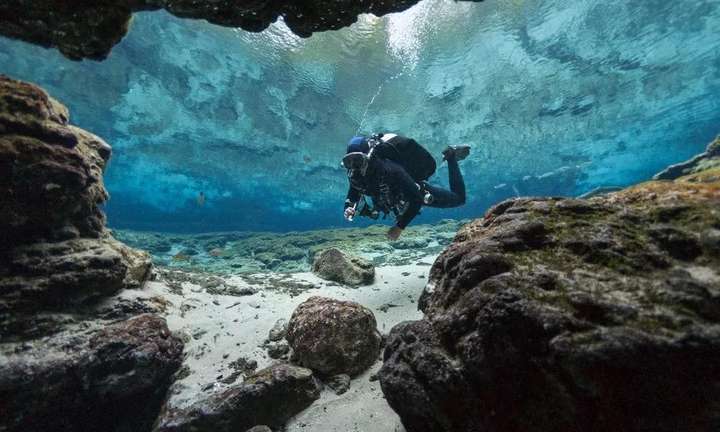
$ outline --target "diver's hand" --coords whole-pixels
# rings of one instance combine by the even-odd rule
[[[346,220],[351,221],[354,217],[356,213],[356,209],[353,207],[347,207],[344,212],[344,216]]]
[[[404,229],[397,226],[393,226],[393,227],[389,229],[386,235],[389,240],[394,241],[398,239],[402,233]]]

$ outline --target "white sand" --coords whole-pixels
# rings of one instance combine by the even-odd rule
[[[175,293],[164,282],[149,282],[143,291],[126,291],[122,297],[158,298],[168,302],[166,316],[170,329],[182,335],[186,340],[184,365],[190,369],[190,375],[173,384],[170,406],[186,406],[201,396],[228,387],[218,381],[232,373],[229,363],[240,357],[257,360],[258,370],[273,363],[261,346],[278,318],[289,319],[296,306],[311,296],[323,296],[359,302],[374,312],[380,331],[386,335],[395,324],[403,321],[419,319],[422,315],[417,309],[417,301],[425,285],[430,265],[413,265],[380,267],[376,269],[376,283],[355,289],[325,282],[310,273],[300,273],[288,275],[267,274],[262,276],[265,282],[257,294],[241,297],[209,294],[199,286],[187,282],[183,283],[182,295]],[[349,391],[339,397],[330,389],[324,390],[320,399],[289,422],[287,431],[329,432],[334,431],[389,432],[404,431],[397,416],[386,403],[378,381],[370,382],[368,378],[382,366],[379,358],[377,363],[367,372],[353,380]],[[315,286],[293,297],[286,291],[276,289],[279,280],[309,283]],[[228,285],[247,286],[247,282],[238,277],[227,278]],[[420,262],[431,263],[435,257],[424,257]],[[392,304],[384,312],[379,308]]]

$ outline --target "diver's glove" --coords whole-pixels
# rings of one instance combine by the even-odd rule
[[[344,215],[345,219],[351,222],[352,222],[356,213],[356,209],[355,206],[350,206],[346,208],[345,207]]]

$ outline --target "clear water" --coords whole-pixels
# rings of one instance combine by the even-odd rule
[[[363,15],[353,27],[300,40],[279,23],[260,35],[213,26],[201,21],[182,20],[160,12],[136,14],[128,35],[105,62],[70,62],[55,51],[0,38],[0,72],[38,83],[70,108],[73,122],[105,138],[115,149],[105,178],[112,197],[106,208],[112,227],[184,232],[231,230],[288,230],[343,226],[341,210],[348,183],[339,164],[347,139],[357,132],[393,131],[414,137],[437,155],[446,144],[473,143],[472,157],[462,163],[470,196],[466,206],[456,210],[425,210],[419,222],[478,216],[496,201],[515,195],[577,195],[602,186],[622,186],[645,180],[662,168],[699,152],[720,130],[720,0],[488,0],[483,3],[425,0],[410,10],[382,18]],[[446,184],[447,170],[441,167],[434,179]]]

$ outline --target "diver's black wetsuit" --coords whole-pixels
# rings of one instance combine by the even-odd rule
[[[397,226],[404,229],[419,212],[423,204],[423,197],[424,193],[413,179],[401,165],[387,159],[371,158],[366,175],[351,178],[345,206],[346,208],[358,202],[363,194],[370,196],[376,206],[386,204],[390,206],[397,204],[401,200],[407,201],[408,205],[405,211],[397,217]],[[466,199],[465,186],[456,158],[451,155],[448,160],[450,190],[424,183],[423,188],[432,194],[434,201],[428,207],[445,208],[457,207],[464,204]],[[398,136],[392,139],[410,139]]]

